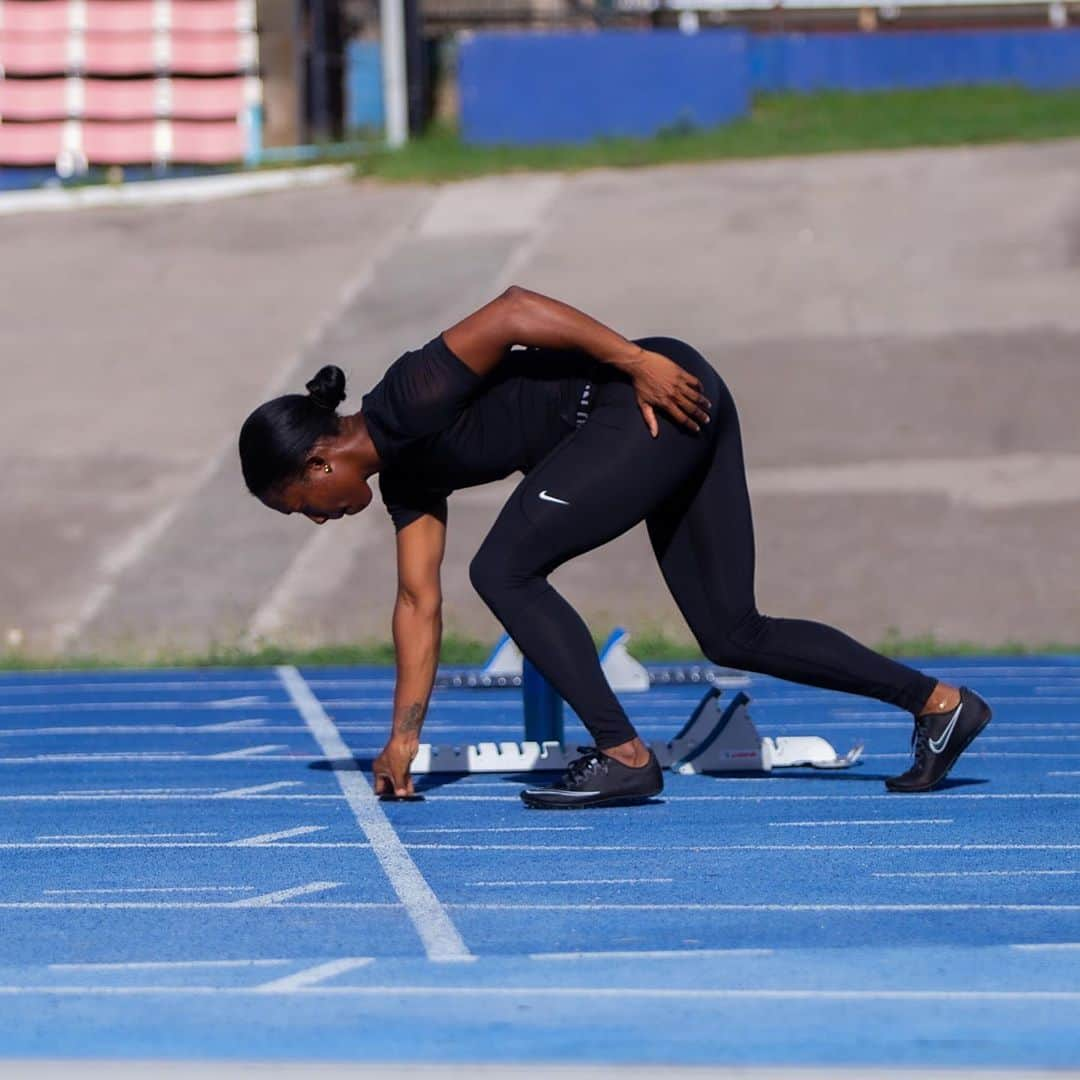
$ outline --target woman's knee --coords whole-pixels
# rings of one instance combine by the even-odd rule
[[[744,667],[760,649],[769,625],[769,619],[754,608],[735,618],[719,618],[699,643],[706,657],[713,663],[725,666]]]

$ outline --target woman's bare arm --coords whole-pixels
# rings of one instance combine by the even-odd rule
[[[708,402],[697,379],[666,357],[642,348],[573,306],[517,286],[511,286],[501,295],[443,333],[446,344],[472,371],[484,376],[494,369],[513,345],[581,351],[628,374],[633,381],[642,412],[655,437],[658,431],[652,408],[660,408],[678,422],[694,430],[708,421]]]
[[[392,729],[389,740],[374,764],[376,794],[408,796],[414,793],[409,768],[417,750],[438,664],[442,629],[440,572],[445,546],[445,524],[435,516],[425,515],[404,528],[397,536],[398,588],[393,617],[393,635],[396,659],[396,675]]]

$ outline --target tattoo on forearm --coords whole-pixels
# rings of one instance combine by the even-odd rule
[[[414,735],[420,733],[424,719],[424,707],[422,703],[413,703],[406,708],[404,716],[399,725],[399,729],[402,734]]]

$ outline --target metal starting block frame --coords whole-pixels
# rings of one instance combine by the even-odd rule
[[[702,684],[732,688],[747,686],[749,681],[744,675],[705,663],[646,667],[630,654],[627,646],[632,634],[624,628],[618,627],[613,630],[600,650],[601,667],[608,682],[616,693],[645,692],[654,686]],[[436,679],[436,687],[443,689],[494,689],[523,687],[524,681],[524,658],[516,643],[505,633],[481,669],[441,672]]]
[[[859,743],[841,757],[826,739],[816,736],[761,738],[747,710],[750,699],[740,690],[722,712],[720,706],[721,688],[711,687],[679,733],[670,741],[650,744],[661,766],[680,774],[721,773],[768,773],[774,769],[804,766],[826,769],[839,769],[853,766],[861,757],[864,748]],[[525,741],[457,746],[422,744],[411,770],[413,774],[450,773],[505,773],[562,770],[581,754],[553,741]]]

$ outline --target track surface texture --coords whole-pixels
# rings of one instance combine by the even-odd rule
[[[753,677],[751,711],[763,735],[822,733],[841,750],[865,738],[866,762],[842,774],[799,770],[763,778],[673,777],[653,806],[550,815],[521,808],[521,776],[421,777],[424,801],[386,804],[371,796],[368,765],[387,727],[393,678],[383,669],[157,671],[4,675],[0,681],[0,863],[0,1053],[4,1058],[514,1064],[1032,1069],[1080,1066],[1080,656],[932,661],[929,672],[980,689],[996,717],[937,794],[889,796],[881,780],[906,766],[910,718],[873,702]],[[447,691],[436,694],[425,735],[435,741],[513,740],[520,733],[520,697],[513,691]],[[674,734],[699,694],[694,688],[667,688],[625,698],[633,719],[650,738]]]

